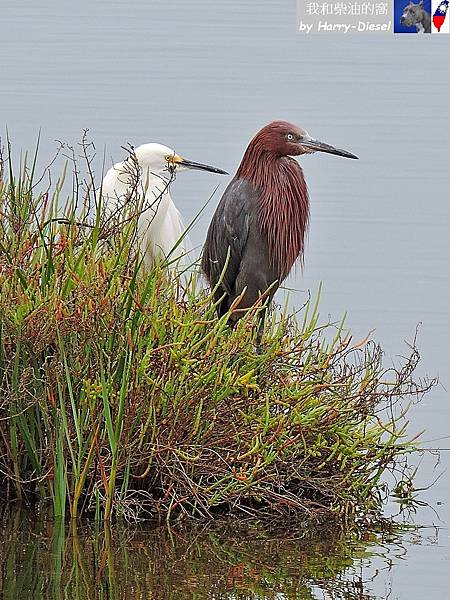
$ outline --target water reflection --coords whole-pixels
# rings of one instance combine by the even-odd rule
[[[321,599],[346,600],[375,598],[370,591],[373,581],[368,575],[364,581],[358,567],[374,555],[380,540],[377,535],[369,535],[362,541],[336,534],[299,531],[282,533],[254,527],[243,530],[229,523],[218,527],[205,526],[166,528],[118,527],[94,530],[88,527],[69,527],[37,520],[25,512],[6,509],[0,515],[0,561],[1,565],[0,596],[6,600],[22,598],[45,599],[130,599],[153,598],[175,600],[187,598],[242,599],[253,598],[282,599]],[[388,569],[390,564],[385,561],[383,566]]]

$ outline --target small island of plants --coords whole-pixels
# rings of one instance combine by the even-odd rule
[[[310,299],[296,315],[274,307],[268,316],[260,349],[255,352],[255,307],[232,330],[225,317],[217,319],[211,293],[202,285],[194,268],[178,275],[162,265],[146,273],[135,250],[136,212],[131,204],[121,215],[106,215],[97,200],[85,143],[88,170],[85,182],[75,167],[70,200],[62,198],[63,178],[48,184],[34,175],[34,163],[14,174],[11,160],[3,159],[0,180],[0,475],[1,497],[50,507],[55,517],[74,518],[84,515],[100,520],[113,517],[170,519],[181,516],[208,519],[230,514],[245,518],[315,518],[349,523],[378,514],[386,497],[408,477],[407,456],[417,449],[406,425],[407,399],[420,397],[432,384],[412,379],[419,356],[414,346],[398,367],[384,367],[382,349],[370,340],[353,341],[341,325],[320,321],[318,298]]]

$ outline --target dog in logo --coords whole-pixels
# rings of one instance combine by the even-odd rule
[[[415,25],[417,33],[431,33],[431,15],[425,10],[423,0],[422,0],[417,4],[411,1],[404,7],[402,16],[400,18],[400,23],[407,27],[411,27]]]

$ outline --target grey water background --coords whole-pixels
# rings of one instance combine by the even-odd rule
[[[290,278],[291,304],[298,306],[323,282],[321,316],[339,319],[345,314],[356,341],[375,328],[372,336],[384,346],[387,364],[408,351],[404,340],[412,340],[419,322],[418,346],[422,356],[420,375],[440,376],[440,384],[411,412],[411,432],[426,430],[423,438],[429,448],[443,448],[438,466],[436,456],[424,455],[418,483],[425,486],[440,478],[422,497],[437,511],[422,509],[414,520],[429,527],[405,544],[406,554],[369,585],[378,598],[445,598],[450,587],[450,454],[449,361],[450,320],[449,227],[450,220],[449,183],[450,130],[448,108],[450,89],[449,36],[386,35],[349,37],[338,35],[310,37],[295,33],[295,1],[229,0],[220,4],[198,0],[106,1],[70,3],[26,0],[3,5],[0,15],[2,50],[0,89],[0,126],[8,129],[16,150],[32,149],[40,128],[42,160],[52,157],[58,139],[75,143],[86,126],[98,149],[98,169],[104,150],[108,164],[123,157],[122,144],[158,141],[174,148],[180,155],[234,171],[250,138],[262,125],[278,117],[304,126],[313,136],[349,150],[361,157],[357,162],[320,154],[301,159],[311,194],[311,226],[304,271]],[[179,175],[171,191],[178,206],[188,222],[219,184],[219,188],[192,234],[195,244],[201,246],[210,217],[228,180],[200,172]]]

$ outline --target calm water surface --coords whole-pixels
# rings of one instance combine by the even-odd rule
[[[65,528],[58,523],[47,523],[18,510],[1,511],[0,532],[3,543],[0,547],[0,595],[6,600],[30,597],[34,600],[104,598],[117,600],[149,598],[181,600],[193,598],[241,599],[252,598],[318,600],[371,600],[392,598],[394,588],[393,575],[400,564],[408,559],[408,549],[418,545],[431,556],[437,545],[436,531],[431,529],[420,533],[367,535],[362,540],[329,532],[295,529],[280,531],[235,524],[155,528],[132,526],[97,530],[87,527]],[[442,593],[444,589],[440,580],[427,593]]]
[[[363,567],[378,576],[352,593],[323,587],[317,574],[298,573],[299,565],[331,560],[329,551],[315,544],[276,541],[276,560],[261,547],[253,549],[258,580],[279,568],[274,591],[259,591],[261,597],[422,599],[447,597],[450,586],[450,490],[449,479],[450,418],[449,397],[450,282],[449,121],[450,72],[448,36],[304,37],[295,33],[294,2],[237,0],[217,3],[195,0],[105,2],[50,3],[25,0],[3,6],[0,21],[2,48],[0,120],[3,131],[7,125],[16,150],[31,148],[41,128],[41,158],[45,163],[56,147],[55,139],[75,143],[87,126],[98,149],[97,168],[105,151],[106,162],[122,157],[122,144],[161,141],[187,157],[234,171],[250,137],[266,122],[280,117],[302,124],[314,136],[360,155],[359,162],[324,155],[307,157],[302,162],[311,192],[311,228],[304,272],[290,279],[292,305],[302,305],[308,288],[314,292],[322,280],[322,314],[337,319],[347,312],[347,323],[358,340],[371,330],[386,350],[388,362],[407,351],[405,340],[412,340],[416,325],[420,323],[418,343],[422,356],[421,374],[439,375],[441,383],[411,414],[411,432],[426,430],[427,447],[444,449],[437,467],[435,456],[423,456],[419,485],[428,486],[441,474],[439,481],[422,495],[438,513],[426,508],[414,517],[417,523],[433,527],[403,540],[384,547],[382,554],[395,557],[392,562],[366,554]],[[124,597],[159,597],[147,580],[158,576],[160,537],[140,531],[139,541],[117,546],[118,561],[110,591],[99,597]],[[165,576],[174,578],[180,599],[203,588],[203,597],[225,597],[226,585],[211,586],[210,562],[226,555],[233,540],[225,535],[211,546],[180,546],[175,568],[168,568]],[[55,553],[41,554],[54,537],[30,526],[25,530],[13,522],[8,528],[17,544],[4,543],[2,575],[4,590],[13,590],[11,579],[38,575],[32,569],[50,569]],[[201,245],[210,217],[227,180],[201,173],[182,174],[172,189],[178,205],[188,221],[219,184],[220,188],[193,233],[195,243]],[[362,564],[355,547],[353,568],[349,555],[335,567],[337,576]],[[64,596],[56,583],[42,574],[46,598]],[[90,583],[98,574],[90,561],[85,570],[79,565],[76,577]],[[246,562],[237,558],[213,568],[225,582],[229,568]],[[126,569],[135,582],[123,596],[121,569]],[[78,597],[69,584],[64,597]],[[309,587],[293,589],[306,579]],[[10,592],[10,598],[28,597]],[[195,550],[198,562],[189,559]],[[228,597],[239,597],[235,588]]]

